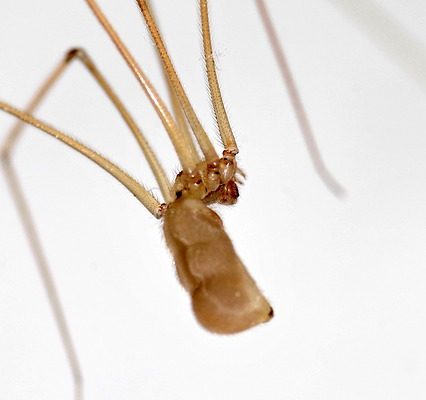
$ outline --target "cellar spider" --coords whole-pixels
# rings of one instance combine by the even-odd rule
[[[85,229],[94,228],[96,232],[97,228],[108,233],[97,232],[99,237],[93,240],[93,230],[89,237],[79,241],[75,232],[66,241],[75,240],[75,244],[82,247],[81,251],[87,261],[73,258],[80,255],[69,254],[63,246],[60,239],[59,243],[51,241],[49,246],[49,238],[46,243],[49,259],[55,268],[55,274],[61,274],[57,269],[61,270],[65,262],[64,270],[65,278],[58,279],[71,325],[76,330],[79,351],[84,358],[82,362],[86,378],[87,389],[94,392],[88,392],[87,398],[91,398],[96,394],[100,398],[139,398],[142,396],[154,398],[156,395],[163,398],[173,398],[173,393],[177,389],[176,393],[187,394],[189,398],[195,398],[197,393],[205,394],[205,398],[217,398],[227,389],[229,396],[240,397],[239,390],[244,390],[246,398],[259,398],[260,390],[272,390],[272,386],[276,392],[266,392],[269,398],[280,398],[279,393],[296,393],[294,381],[283,387],[283,376],[290,377],[290,367],[299,372],[303,377],[302,370],[314,371],[315,366],[303,365],[294,362],[301,353],[308,357],[308,352],[304,353],[300,342],[306,344],[302,334],[296,340],[284,333],[288,323],[296,322],[291,318],[292,310],[287,307],[292,303],[287,301],[289,288],[286,283],[288,276],[278,278],[277,272],[272,271],[270,277],[263,277],[261,271],[269,265],[286,266],[287,261],[282,261],[281,258],[287,260],[288,250],[282,249],[286,253],[275,260],[272,249],[265,244],[268,242],[274,246],[283,246],[283,243],[289,243],[290,247],[293,240],[303,239],[299,232],[303,228],[310,226],[301,218],[302,213],[295,212],[301,226],[296,225],[295,216],[288,216],[284,209],[285,217],[278,214],[276,217],[283,229],[279,236],[266,239],[266,227],[276,226],[275,218],[268,216],[265,210],[264,222],[256,218],[256,225],[248,216],[252,215],[253,203],[251,204],[251,209],[243,202],[246,195],[254,202],[254,207],[264,204],[265,195],[249,195],[255,181],[266,175],[261,163],[257,163],[254,150],[249,143],[252,139],[248,133],[250,129],[245,129],[246,125],[240,122],[234,100],[227,97],[230,93],[226,91],[227,84],[222,83],[234,123],[236,118],[237,138],[242,145],[241,163],[250,178],[243,189],[240,204],[232,210],[224,210],[226,223],[231,237],[234,237],[239,254],[243,255],[253,275],[256,276],[265,292],[273,300],[275,308],[280,309],[282,304],[284,312],[284,320],[288,321],[284,328],[278,317],[272,326],[281,333],[275,337],[267,325],[259,330],[254,330],[239,339],[231,337],[224,342],[210,336],[207,338],[201,330],[198,331],[188,309],[187,299],[176,283],[167,254],[164,255],[163,243],[158,244],[158,235],[151,235],[145,238],[144,231],[151,231],[157,227],[156,221],[134,204],[133,200],[119,188],[114,189],[118,185],[111,184],[111,180],[103,176],[102,172],[89,172],[91,168],[80,168],[81,158],[76,155],[74,164],[71,156],[71,166],[61,172],[46,171],[46,180],[54,182],[55,190],[61,191],[62,180],[48,174],[67,176],[67,185],[62,188],[64,194],[66,194],[69,202],[67,207],[62,212],[69,210],[76,211],[80,206],[82,193],[88,193],[84,195],[86,211],[89,208],[89,215],[85,214]],[[17,374],[29,375],[31,380],[31,372],[37,381],[32,386],[40,389],[38,393],[46,393],[46,390],[52,390],[51,398],[59,398],[58,395],[63,393],[61,397],[69,396],[68,372],[65,366],[58,343],[52,345],[50,340],[57,341],[53,328],[50,337],[48,332],[51,324],[50,314],[46,311],[46,322],[41,327],[34,329],[32,324],[25,329],[27,334],[32,334],[25,338],[19,335],[13,340],[19,343],[26,350],[25,353],[35,354],[23,363],[26,373],[18,369]],[[72,230],[81,235],[81,222],[74,221],[75,217],[65,223],[61,218],[59,212],[55,214],[55,210],[44,209],[41,199],[52,192],[52,183],[47,188],[40,178],[35,177],[38,187],[30,189],[33,183],[28,180],[24,182],[28,196],[31,196],[32,206],[42,225],[40,229],[44,231],[44,237],[53,235],[65,225],[68,228],[64,235],[68,235]],[[273,184],[268,181],[267,188],[271,188],[271,195],[267,197],[285,208],[290,206],[284,204],[283,192],[290,196],[291,211],[296,211],[293,201],[296,199],[310,204],[316,211],[322,211],[312,204],[312,194],[317,192],[312,189],[311,191],[308,188],[312,183],[315,188],[315,179],[309,180],[310,173],[307,172],[294,182],[295,188],[291,188],[293,180],[287,181],[289,171],[284,171],[281,189],[277,190]],[[93,126],[77,126],[69,125],[67,120],[59,121],[66,112],[58,110],[58,100],[67,101],[65,97],[72,94],[68,88],[58,90],[57,98],[46,101],[46,106],[40,110],[40,116],[58,126],[58,124],[69,132],[82,132],[82,135],[91,134],[91,132],[104,132],[99,139],[101,143],[104,139],[108,141],[106,130],[98,125],[104,123],[100,117]],[[63,53],[63,50],[73,44],[86,43],[82,38],[75,38],[71,42],[59,46],[56,52],[51,47],[48,55],[41,57],[46,60],[45,68],[26,86],[26,91],[23,91],[22,98],[16,98],[5,94],[3,97],[12,100],[14,104],[24,104],[28,100],[28,95],[36,87],[56,57]],[[26,279],[31,280],[28,286],[15,288],[8,297],[19,297],[22,292],[32,305],[38,301],[38,297],[43,297],[41,290],[31,293],[37,277],[28,268]],[[66,148],[63,151],[53,144],[51,149],[45,147],[49,146],[48,141],[41,143],[38,151],[37,144],[31,144],[31,154],[56,154],[58,151],[61,157],[68,157]],[[224,55],[219,54],[219,63],[221,69],[221,76],[226,75],[226,58],[232,58],[231,45],[228,45],[225,48],[216,46]],[[93,39],[88,36],[94,35],[93,18],[89,18],[87,9],[83,8],[81,15],[83,19],[86,17],[91,27],[86,39]],[[52,354],[52,361],[46,362],[46,380],[40,379],[40,363]],[[292,344],[298,351],[291,352],[283,368],[283,363],[277,365],[271,361],[278,358],[283,361],[287,352]],[[72,180],[72,171],[81,177],[83,173],[92,186],[85,187],[81,178],[75,184]],[[186,372],[190,371],[194,379],[194,390],[184,385]],[[225,355],[227,364],[222,371],[216,371],[214,367]],[[105,100],[102,104],[98,91],[93,95],[92,101],[99,101],[99,108],[108,107],[108,104]],[[336,203],[321,197],[322,188],[318,190],[322,204],[327,204],[327,207],[336,207]],[[126,170],[136,171],[135,174],[140,175],[140,165],[135,161],[136,168],[129,161],[129,166],[126,165]],[[28,133],[22,144],[39,140],[35,138],[41,135]],[[110,244],[118,241],[118,237],[127,236],[128,243],[115,248],[116,245]],[[314,233],[317,225],[323,222],[326,224],[326,218],[323,216],[310,221],[314,225],[313,231]],[[114,211],[114,215],[110,215],[110,210],[113,204],[125,204],[125,209]],[[326,138],[321,147],[328,151],[333,148],[330,134],[330,142]],[[251,249],[252,244],[247,237],[260,240],[257,251]],[[102,249],[102,255],[95,251],[103,247],[110,235],[113,239],[106,247],[109,251],[106,252]],[[177,324],[190,326],[187,331],[177,333],[175,328]],[[132,48],[137,50],[142,40],[141,35],[135,35],[133,31],[130,36],[137,36],[136,43]],[[250,115],[246,99],[241,107],[247,119]],[[299,161],[303,156],[295,160],[300,169],[309,170],[309,164],[304,164]],[[38,335],[38,330],[42,331],[40,343],[47,343],[44,347],[34,344]],[[295,159],[292,155],[282,160],[287,168]],[[130,327],[130,320],[135,320],[130,329],[125,327],[125,340],[122,335],[124,331],[116,326],[118,324]],[[198,370],[200,365],[206,366],[210,376],[205,376]],[[16,316],[19,323],[26,319],[25,307],[22,313]],[[202,61],[198,51],[194,61],[199,69]],[[115,134],[112,140],[117,143],[118,140],[127,140],[126,135],[117,136]],[[93,215],[98,212],[103,216],[103,221],[91,221],[91,218],[98,218]],[[75,77],[72,76],[65,78],[62,84],[67,85],[67,80],[75,84]],[[134,260],[141,260],[146,257],[148,260],[155,260],[151,263],[142,264]],[[139,103],[140,97],[134,102],[136,114],[141,107]],[[265,145],[263,139],[256,139],[256,148]],[[19,239],[20,235],[9,232],[10,240]],[[267,357],[268,365],[265,364],[260,372],[258,366]],[[101,153],[110,154],[107,143],[105,148],[100,148]],[[124,348],[124,341],[132,342],[131,349]],[[195,27],[194,43],[198,43],[199,36]],[[259,355],[251,350],[264,349],[264,354]],[[67,186],[77,187],[76,193],[67,190]],[[47,214],[51,212],[56,215],[56,223]],[[340,156],[333,166],[343,165]],[[108,199],[100,198],[99,193],[108,193]],[[122,157],[125,163],[130,156],[129,151]],[[176,169],[177,162],[173,159],[169,166]],[[39,173],[43,173],[42,158],[38,163],[40,169]],[[117,367],[113,372],[104,365],[113,365]],[[170,309],[172,305],[183,310],[173,312]],[[265,124],[272,114],[267,113],[263,119]],[[294,194],[298,192],[303,193],[307,188],[308,194],[301,196]],[[321,374],[311,376],[314,381],[319,380]],[[96,389],[90,389],[93,381],[98,383]],[[162,18],[167,14],[159,9],[158,14]],[[158,376],[167,373],[167,382]],[[95,59],[98,65],[104,62],[97,56]],[[17,265],[31,264],[31,261],[22,261]],[[102,42],[106,42],[103,34],[98,35]],[[188,359],[194,362],[192,366],[185,364]],[[274,370],[279,370],[281,377],[273,374]],[[124,76],[116,79],[115,82],[121,83],[121,79],[125,80]],[[20,173],[23,179],[30,170]],[[295,260],[290,256],[287,263],[291,264]],[[243,54],[249,53],[252,48],[244,49]],[[26,273],[20,269],[17,273],[19,276]],[[54,200],[48,207],[52,208],[56,206]],[[236,223],[243,218],[247,224]],[[126,26],[121,26],[116,28],[121,32]],[[252,165],[258,165],[262,175]],[[203,350],[208,354],[208,360],[204,358]],[[213,10],[221,7],[212,3]],[[93,183],[100,181],[99,186],[93,187]],[[240,371],[233,368],[238,366],[244,367]],[[26,245],[24,241],[19,241],[24,249]],[[282,301],[278,293],[285,293]],[[254,379],[254,371],[261,376]],[[285,131],[280,131],[280,136],[287,135]],[[186,65],[186,62],[175,62],[179,65]],[[97,138],[92,142],[96,147],[98,142]],[[262,254],[262,259],[256,254],[260,250]],[[258,17],[249,20],[253,23],[256,22]],[[268,166],[273,167],[275,164],[268,161]],[[216,389],[210,385],[217,383],[218,388]],[[297,142],[297,146],[291,146],[295,150],[301,143]],[[29,158],[24,163],[32,165]],[[148,187],[156,187],[148,181]],[[96,201],[89,200],[90,195],[96,199]],[[308,104],[317,104],[316,99]],[[107,297],[113,295],[113,300],[108,300]],[[154,308],[151,302],[158,301]],[[118,343],[123,345],[115,348],[114,345]],[[89,85],[90,79],[83,77]],[[105,181],[106,189],[103,191],[103,182]],[[58,386],[57,392],[53,392],[53,388]],[[342,132],[348,139],[349,133]],[[92,301],[85,293],[92,295]],[[309,330],[313,325],[304,326]],[[35,76],[38,68],[33,68]],[[145,117],[141,123],[145,127]],[[273,64],[272,56],[268,63]],[[112,121],[116,121],[118,118],[115,115]],[[322,251],[327,252],[326,244]],[[205,119],[210,118],[207,111]],[[105,288],[97,282],[102,281]],[[193,25],[196,13],[191,21]],[[187,78],[189,86],[192,80]],[[19,153],[17,154],[17,163],[19,162]],[[125,303],[116,303],[122,299]],[[313,387],[309,381],[307,387]],[[170,385],[170,391],[167,391],[167,385]],[[54,109],[51,116],[49,109]],[[3,197],[2,202],[9,202]],[[136,362],[134,357],[141,357]],[[30,321],[35,317],[28,316]],[[278,160],[274,152],[274,160]],[[96,324],[92,320],[96,316]],[[328,161],[330,154],[326,153]],[[35,316],[40,316],[40,310]],[[98,53],[102,56],[101,48]],[[244,151],[247,156],[246,164]],[[261,231],[255,232],[256,227]],[[275,285],[274,280],[280,281]],[[181,46],[184,52],[184,48],[189,46]],[[151,129],[144,129],[148,133]],[[116,155],[118,162],[120,155]],[[292,238],[294,231],[296,238]],[[317,264],[315,270],[320,269]],[[78,298],[74,295],[78,291]],[[121,365],[125,371],[121,372]],[[109,56],[114,53],[110,50]],[[21,154],[21,163],[24,159]],[[287,230],[296,228],[296,231]],[[139,19],[135,20],[137,26]],[[289,281],[293,284],[295,279]],[[279,138],[274,137],[279,143]],[[272,232],[277,232],[272,227]],[[191,79],[191,73],[187,73]],[[115,200],[115,197],[123,196]],[[226,375],[233,377],[228,379]],[[262,27],[257,33],[260,34]],[[121,287],[126,286],[124,291]],[[326,214],[329,216],[328,208]],[[131,213],[132,217],[126,215]],[[194,8],[194,4],[189,5]],[[228,56],[226,52],[231,52]],[[111,145],[113,151],[114,144]]]

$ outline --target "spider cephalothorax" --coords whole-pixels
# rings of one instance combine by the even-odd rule
[[[237,182],[240,182],[236,176],[239,171],[236,160],[234,155],[224,152],[224,156],[210,162],[204,161],[198,163],[193,171],[181,171],[177,176],[172,190],[175,194],[176,198],[185,197],[200,199],[206,204],[218,203],[223,204],[235,204],[239,195]]]

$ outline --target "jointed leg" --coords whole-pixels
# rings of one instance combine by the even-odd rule
[[[39,105],[73,60],[80,60],[94,78],[117,109],[134,136],[150,166],[159,185],[165,202],[169,203],[172,199],[169,182],[164,171],[144,136],[138,126],[112,88],[95,65],[89,56],[83,49],[75,48],[67,52],[64,57],[36,93],[26,109],[27,114],[32,114]],[[12,149],[23,127],[23,121],[18,121],[7,137],[0,151],[2,156],[8,156]]]
[[[159,203],[152,194],[147,191],[143,186],[132,177],[126,173],[118,166],[92,149],[86,146],[64,133],[54,128],[29,114],[19,110],[7,103],[0,101],[0,109],[14,116],[24,122],[31,125],[44,132],[70,147],[83,155],[95,163],[115,178],[131,192],[156,218],[161,218],[165,207]],[[1,158],[5,161],[9,161],[9,154],[5,152]]]
[[[3,157],[2,164],[6,178],[16,205],[27,237],[43,283],[64,348],[67,360],[71,371],[74,388],[74,400],[83,400],[83,378],[80,363],[65,315],[52,274],[42,247],[30,211],[18,178],[11,163],[9,158]]]
[[[96,17],[103,27],[126,62],[143,89],[160,119],[170,138],[181,163],[183,170],[188,171],[192,171],[199,160],[198,154],[194,153],[194,146],[190,145],[191,137],[186,137],[179,129],[171,114],[163,101],[148,78],[125,45],[107,18],[97,4],[95,0],[86,0],[86,1]]]
[[[28,123],[56,138],[84,155],[96,163],[117,179],[133,193],[154,216],[161,217],[164,207],[134,179],[126,174],[117,166],[94,151],[30,115],[34,111],[69,64],[71,60],[77,58],[81,60],[95,78],[114,104],[133,133],[146,156],[162,189],[166,201],[170,200],[171,196],[168,182],[153,154],[136,124],[113,91],[83,50],[75,49],[67,53],[64,59],[54,70],[40,88],[30,102],[25,113],[5,103],[0,101],[0,109],[20,119],[7,136],[0,150],[0,160],[23,224],[28,239],[39,270],[60,335],[73,378],[74,388],[74,400],[83,400],[83,378],[78,358],[53,278],[44,253],[27,203],[11,160],[11,153],[25,123]]]
[[[305,110],[290,69],[280,42],[278,39],[264,1],[262,0],[255,0],[258,8],[274,52],[292,103],[296,116],[312,162],[317,173],[321,179],[330,191],[337,196],[342,196],[345,192],[344,188],[337,181],[328,170],[322,158],[316,142],[307,116]]]
[[[234,155],[238,154],[238,147],[230,125],[223,101],[217,77],[215,63],[213,54],[209,24],[207,0],[200,0],[200,7],[202,31],[204,55],[208,80],[210,91],[211,99],[215,114],[219,130],[225,150],[223,154]]]
[[[172,112],[177,125],[180,131],[184,136],[188,138],[187,141],[191,148],[191,152],[197,155],[197,151],[195,145],[191,137],[187,121],[179,100],[177,96],[172,82],[161,58],[161,53],[157,50],[157,55],[160,62],[163,67],[162,69],[164,78],[167,83],[167,87],[171,104]],[[147,0],[146,3],[148,5],[152,19],[155,25],[159,30],[158,21],[155,14],[155,7],[152,7],[152,4]],[[197,162],[201,161],[199,158]]]
[[[160,33],[150,10],[149,5],[147,0],[136,0],[142,13],[152,38],[155,43],[158,52],[165,72],[176,96],[177,97],[184,112],[188,122],[207,161],[214,161],[217,157],[216,152],[210,140],[200,122],[194,110],[178,77],[163,41]]]

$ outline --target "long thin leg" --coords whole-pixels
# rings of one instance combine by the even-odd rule
[[[298,91],[283,49],[277,36],[265,4],[264,0],[255,0],[270,41],[284,81],[288,91],[295,114],[313,164],[316,171],[319,176],[328,189],[335,195],[339,197],[345,194],[344,188],[340,185],[327,168],[322,158],[317,144],[314,137],[312,129],[305,111]]]
[[[216,152],[212,144],[200,122],[190,102],[175,70],[163,41],[157,26],[151,14],[147,0],[136,0],[142,13],[153,40],[154,41],[165,71],[172,85],[183,110],[203,153],[207,161],[211,161],[217,158]]]
[[[168,182],[163,171],[138,127],[117,96],[85,52],[80,49],[71,49],[57,66],[42,85],[31,100],[27,108],[27,113],[20,112],[7,104],[0,102],[0,109],[20,118],[6,137],[0,150],[0,156],[5,175],[20,216],[41,277],[44,285],[70,368],[73,380],[75,400],[83,400],[83,378],[79,360],[77,354],[59,296],[31,214],[17,175],[13,167],[11,160],[12,151],[20,135],[25,122],[29,123],[56,137],[87,156],[96,162],[103,158],[91,150],[67,137],[67,136],[32,117],[28,114],[33,112],[45,97],[73,59],[80,59],[100,85],[116,107],[131,130],[147,158],[150,165],[162,189],[166,201],[170,201],[171,197]],[[123,183],[121,174],[118,169],[114,175],[113,170],[118,168],[113,164],[104,159],[108,172],[112,174]],[[162,207],[154,198],[153,205],[149,207],[151,212],[159,218]],[[128,177],[123,180],[130,180],[132,187],[141,186],[136,182],[131,182],[132,178]]]
[[[217,123],[224,147],[226,152],[235,155],[238,153],[238,147],[230,125],[223,101],[216,72],[215,62],[213,54],[209,24],[207,0],[200,0],[200,9],[202,30],[204,57],[212,104],[213,106]]]
[[[73,49],[68,54],[71,59],[75,57],[81,61],[102,88],[119,112],[136,139],[160,187],[164,199],[167,204],[173,200],[171,194],[170,183],[161,165],[140,129],[134,120],[126,109],[121,101],[90,58],[88,54],[82,49]]]
[[[14,116],[24,122],[31,125],[44,132],[77,151],[95,163],[115,178],[129,190],[156,218],[161,218],[164,211],[164,205],[160,204],[151,193],[146,190],[143,186],[132,177],[126,173],[118,166],[92,149],[74,139],[68,135],[58,130],[29,114],[19,110],[7,103],[0,101],[0,109]]]
[[[166,70],[161,59],[161,55],[159,51],[157,51],[157,55],[159,60],[163,67],[162,69],[163,73],[164,79],[167,83],[167,86],[173,115],[176,122],[181,132],[186,136],[190,138],[191,136],[186,118],[174,88],[172,83]],[[157,27],[159,29],[158,19],[156,18],[155,11],[155,7],[152,7],[151,1],[146,1],[151,13],[154,23]],[[194,146],[194,143],[191,138],[187,142]],[[193,152],[196,152],[195,147],[194,148]]]
[[[29,208],[10,158],[13,146],[19,134],[19,129],[15,126],[7,138],[4,149],[0,153],[0,160],[17,207],[33,254],[48,297],[49,301],[64,348],[73,379],[74,391],[74,400],[83,400],[83,378],[78,357],[73,342],[72,338],[47,260],[43,251]],[[99,165],[125,185],[157,218],[161,217],[164,206],[159,204],[139,183],[122,171],[114,164],[85,146],[75,141],[61,132],[47,125],[28,114],[15,109],[6,103],[0,102],[0,109],[7,112],[23,121],[32,125],[44,131],[78,151]],[[30,106],[34,106],[34,101]]]
[[[162,167],[143,134],[138,126],[116,94],[84,49],[79,48],[75,48],[68,51],[60,62],[36,93],[25,110],[29,114],[33,113],[43,100],[53,86],[71,64],[72,60],[80,60],[114,105],[131,131],[141,149],[151,168],[158,183],[164,199],[166,203],[172,202],[172,198],[170,188],[170,184]],[[3,154],[7,154],[12,151],[13,146],[20,134],[24,125],[22,121],[18,121],[7,137],[1,150]]]
[[[193,146],[189,143],[190,137],[185,137],[178,128],[171,114],[161,98],[141,68],[120,38],[108,20],[94,0],[86,0],[86,1],[96,17],[103,27],[126,62],[140,84],[158,115],[172,142],[184,170],[190,171],[194,169],[199,159],[198,155],[193,153]]]
[[[22,189],[9,157],[3,154],[1,161],[8,184],[11,190],[12,196],[16,205],[27,237],[43,283],[63,345],[72,376],[74,388],[74,400],[83,400],[83,378],[80,363],[65,315],[51,271],[39,239],[37,231]]]

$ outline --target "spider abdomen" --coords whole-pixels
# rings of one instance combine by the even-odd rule
[[[260,323],[268,321],[272,316],[272,308],[259,289],[240,260],[234,249],[231,241],[224,229],[220,217],[200,200],[185,198],[181,198],[170,204],[164,215],[164,230],[167,243],[174,257],[178,276],[182,284],[191,296],[193,309],[199,323],[210,331],[218,333],[234,333],[245,330]]]

